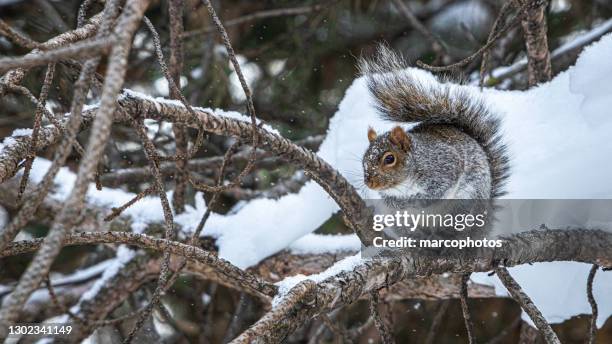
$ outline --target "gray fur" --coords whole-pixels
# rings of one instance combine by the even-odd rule
[[[367,78],[368,86],[377,103],[377,108],[385,119],[397,122],[420,122],[417,126],[407,132],[412,144],[410,150],[404,155],[402,168],[396,171],[385,171],[380,168],[381,155],[390,149],[396,149],[388,139],[388,133],[379,136],[371,142],[363,160],[365,179],[375,177],[386,185],[397,185],[384,188],[381,192],[386,200],[392,202],[409,199],[472,198],[482,199],[499,197],[504,194],[503,187],[508,175],[509,164],[505,146],[500,137],[500,120],[494,117],[482,102],[459,90],[452,90],[446,85],[429,86],[421,84],[403,70],[406,66],[401,58],[384,46],[380,46],[378,53],[372,60],[360,60],[360,70]],[[410,190],[405,190],[405,183],[412,184],[418,192],[414,193]],[[401,191],[410,191],[403,195]]]

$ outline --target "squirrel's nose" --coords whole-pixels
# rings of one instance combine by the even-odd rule
[[[373,181],[370,175],[369,174],[365,174],[364,179],[365,183],[369,188],[373,188],[375,183]]]

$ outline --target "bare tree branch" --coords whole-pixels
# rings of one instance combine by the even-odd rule
[[[461,282],[461,286],[460,297],[461,307],[465,325],[468,338],[468,343],[472,344],[476,343],[474,332],[474,325],[469,308],[468,303],[468,290],[467,285],[470,277],[470,273],[462,274]]]
[[[91,5],[95,0],[84,0],[80,5],[77,17],[77,28],[79,28],[85,25],[87,11]]]
[[[587,283],[587,297],[592,310],[590,321],[589,335],[588,340],[588,344],[593,344],[595,343],[597,328],[597,323],[598,309],[596,301],[593,295],[593,283],[595,275],[599,267],[598,265],[594,264],[591,268],[588,276]]]
[[[445,315],[447,311],[451,301],[443,300],[439,305],[432,322],[425,340],[425,344],[431,344],[435,343],[435,338],[439,330]]]
[[[546,0],[516,0],[522,5],[530,4],[522,10],[525,15],[522,20],[522,24],[528,60],[528,77],[529,87],[541,82],[549,81],[552,76],[550,53],[548,48],[547,33],[547,23],[545,14],[545,10],[547,2]]]
[[[47,69],[39,97],[38,104],[35,114],[31,140],[27,157],[24,164],[24,172],[21,179],[19,190],[17,197],[17,203],[20,203],[28,182],[29,176],[36,153],[36,147],[42,120],[43,111],[55,73],[55,63],[50,63],[47,67]]]
[[[558,338],[537,307],[533,303],[527,294],[525,294],[520,286],[512,277],[505,267],[500,267],[495,270],[497,275],[513,298],[518,302],[521,307],[529,316],[545,339],[547,343],[561,344]]]
[[[403,0],[392,0],[392,2],[397,8],[403,16],[407,19],[411,26],[427,39],[431,45],[432,49],[436,55],[436,58],[445,63],[450,62],[450,59],[442,42],[429,31],[419,20],[416,16],[410,9],[407,4],[405,4]]]
[[[40,43],[36,42],[15,30],[9,25],[4,20],[0,19],[0,34],[6,37],[16,44],[24,47],[30,49],[34,49],[40,46]]]
[[[56,153],[54,162],[36,191],[30,193],[30,197],[26,199],[22,208],[9,225],[0,230],[0,250],[7,243],[13,240],[18,231],[28,222],[43,201],[53,183],[54,177],[67,158],[72,146],[80,147],[76,141],[76,137],[81,121],[81,112],[91,77],[97,65],[99,59],[92,59],[86,63],[78,80],[75,85],[75,90],[71,110],[72,115],[68,121],[68,133],[64,132],[62,124],[53,123],[58,132],[41,130],[41,134],[45,138],[59,139],[64,136],[64,141]],[[104,9],[102,27],[97,33],[98,38],[106,34],[110,28],[111,21],[116,17],[117,8],[115,2],[111,0]],[[26,143],[15,139],[16,146],[2,150],[9,164],[7,167],[16,169],[19,157],[15,156],[16,151],[9,149],[14,148],[20,149],[20,144]],[[39,137],[34,139],[34,130],[30,139],[28,155],[39,146],[31,144],[43,139]],[[43,104],[37,103],[37,108],[45,110]],[[16,170],[11,170],[5,177],[9,176]],[[32,94],[26,89],[28,96]]]
[[[66,236],[63,242],[64,246],[106,243],[127,244],[143,248],[162,252],[166,249],[173,254],[195,260],[210,265],[214,270],[232,280],[238,281],[243,285],[245,289],[255,291],[261,295],[269,297],[275,295],[277,288],[271,284],[261,281],[253,275],[245,272],[213,254],[196,247],[165,239],[161,239],[142,234],[123,232],[80,232],[82,233],[73,234]],[[16,242],[11,243],[7,247],[0,255],[3,257],[35,251],[39,249],[43,242],[42,238],[36,240]]]
[[[176,233],[173,215],[169,200],[168,200],[161,175],[159,171],[159,162],[157,155],[156,148],[146,134],[146,129],[141,119],[135,118],[133,121],[133,126],[144,147],[147,159],[153,175],[154,187],[158,194],[163,210],[165,226],[164,238],[167,240],[174,240]],[[170,252],[167,248],[163,254],[163,260],[156,288],[150,301],[144,312],[140,315],[136,323],[124,341],[129,344],[150,314],[154,307],[158,306],[159,299],[163,290],[167,283],[170,276],[169,266],[170,262]]]
[[[374,321],[374,323],[380,335],[383,344],[394,344],[395,342],[392,331],[389,327],[390,327],[384,316],[380,312],[378,308],[378,290],[370,291],[370,313]]]
[[[285,16],[294,16],[302,14],[307,14],[312,12],[321,10],[323,6],[319,4],[314,4],[316,5],[288,8],[284,8],[268,10],[264,10],[245,15],[240,17],[227,20],[224,23],[226,27],[236,26],[250,21],[274,17]],[[190,38],[202,34],[210,33],[215,31],[215,27],[210,26],[205,28],[184,32],[183,35],[184,38]]]
[[[493,41],[494,37],[497,33],[503,26],[503,24],[510,13],[514,2],[512,1],[506,1],[502,6],[498,15],[495,20],[487,39],[487,43]],[[489,58],[489,50],[483,51],[480,72],[480,76],[479,83],[481,88],[484,86],[485,75],[487,71],[487,66]]]
[[[182,42],[183,28],[183,0],[172,0],[168,2],[168,9],[170,24],[170,45],[169,72],[172,77],[178,84],[178,88],[180,89],[181,72],[183,67],[183,46]],[[176,163],[177,171],[175,175],[175,185],[172,202],[174,210],[178,213],[183,213],[185,204],[185,193],[187,185],[187,154],[188,136],[186,130],[183,126],[173,126],[177,156],[182,157],[182,159],[177,159]],[[182,96],[178,95],[175,88],[170,88],[170,97],[174,99],[178,99]]]
[[[54,178],[68,157],[73,146],[80,147],[76,139],[83,117],[81,113],[92,76],[99,62],[99,58],[94,58],[86,62],[76,82],[71,108],[71,115],[68,120],[68,129],[63,131],[62,124],[56,124],[51,128],[47,127],[40,131],[42,136],[35,140],[33,132],[29,143],[23,140],[14,139],[15,145],[2,150],[0,166],[0,183],[15,173],[18,166],[20,150],[28,143],[28,155],[32,150],[41,149],[35,145],[31,143],[50,139],[44,143],[49,144],[63,137],[63,141],[55,154],[53,162],[36,191],[30,193],[22,207],[9,225],[0,230],[0,250],[13,239],[19,230],[29,221],[45,198],[53,184]],[[108,34],[112,22],[117,15],[118,7],[115,1],[108,1],[103,12],[103,22],[96,36],[100,37]],[[45,109],[41,103],[38,108]],[[2,165],[5,160],[8,165]],[[6,174],[2,174],[3,168]],[[92,119],[89,115],[87,119]]]
[[[22,57],[6,57],[0,58],[0,74],[16,68],[29,68],[55,62],[72,57],[87,58],[96,56],[109,50],[111,46],[115,43],[113,39],[105,38],[95,39],[95,40],[79,42],[52,50],[45,51],[37,54],[29,54]]]

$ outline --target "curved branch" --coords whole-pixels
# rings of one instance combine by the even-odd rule
[[[529,297],[522,289],[518,283],[513,278],[505,267],[500,267],[495,270],[497,275],[512,297],[518,302],[521,307],[529,316],[544,337],[545,341],[549,344],[559,344],[561,343],[549,324],[547,323],[542,314]]]
[[[84,58],[89,57],[93,57],[108,51],[113,44],[118,43],[113,39],[107,38],[97,39],[97,40],[78,42],[68,46],[31,55],[30,54],[18,57],[10,57],[0,58],[0,72],[4,72],[16,68],[29,68],[55,62],[72,57]]]
[[[0,19],[0,34],[4,36],[14,43],[20,46],[24,47],[28,49],[33,49],[37,48],[40,44],[14,29],[9,25],[4,20]]]
[[[106,243],[126,244],[162,252],[167,249],[170,253],[204,263],[210,266],[218,273],[224,276],[231,281],[235,281],[240,286],[264,297],[270,297],[275,295],[277,291],[277,287],[261,280],[255,276],[236,267],[227,261],[218,257],[214,254],[196,247],[173,241],[157,238],[142,234],[123,232],[83,232],[66,236],[63,242],[64,246],[84,245]],[[0,253],[0,257],[4,257],[32,252],[39,249],[43,241],[41,238],[35,240],[14,242],[8,245],[4,251]]]
[[[15,175],[19,169],[20,162],[26,158],[32,137],[29,135],[21,135],[19,136],[12,136],[4,139],[3,146],[0,150],[0,185]],[[39,151],[60,141],[64,135],[59,127],[52,125],[47,125],[40,128],[39,136],[36,143],[36,150]],[[81,131],[89,128],[95,117],[96,109],[87,109],[82,112],[82,122]],[[65,127],[70,117],[66,116],[62,126]]]
[[[588,344],[594,344],[597,330],[597,326],[598,306],[593,294],[593,283],[595,276],[598,269],[598,265],[593,265],[589,273],[587,280],[587,297],[592,311],[590,321]]]

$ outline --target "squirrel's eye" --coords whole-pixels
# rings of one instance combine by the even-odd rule
[[[393,154],[387,154],[384,158],[383,160],[385,165],[393,165],[395,162],[395,158]]]

